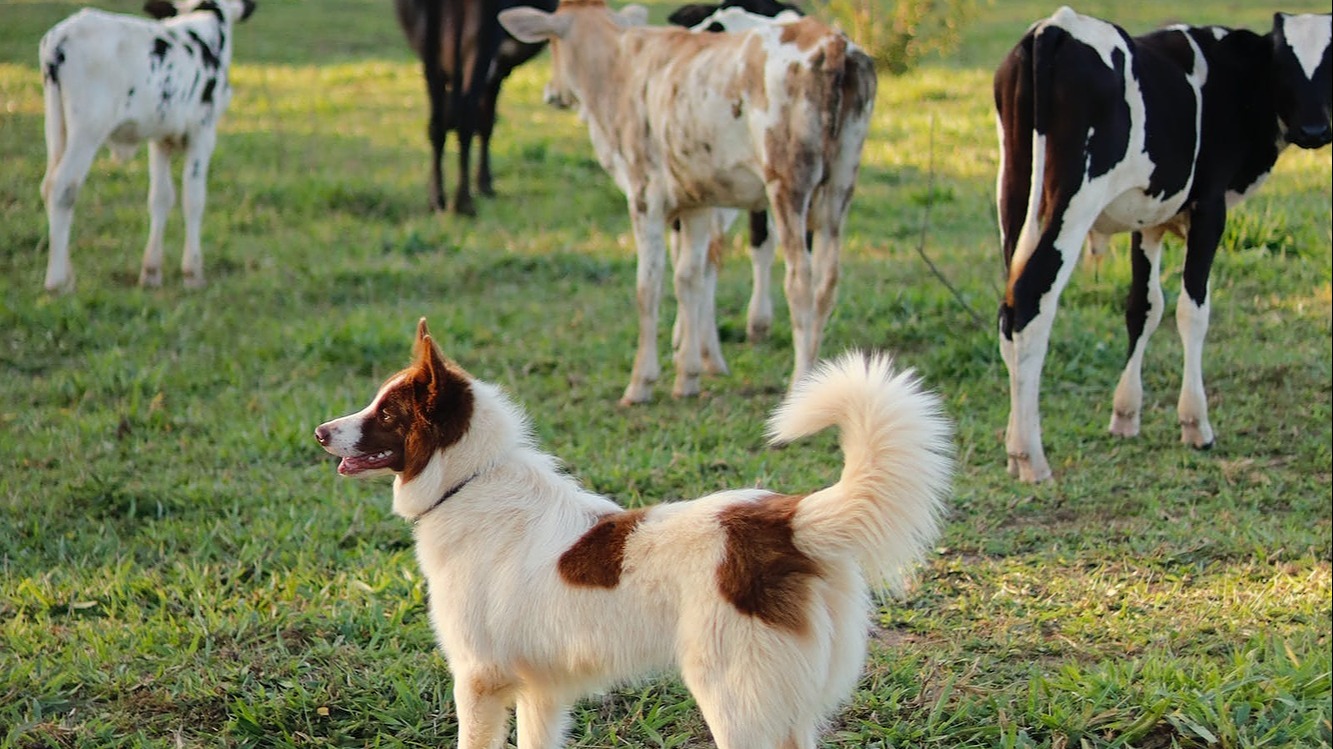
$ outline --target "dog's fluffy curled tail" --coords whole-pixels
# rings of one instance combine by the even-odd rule
[[[793,521],[796,542],[810,556],[852,555],[871,583],[880,583],[900,593],[912,566],[927,552],[938,536],[938,524],[953,469],[951,427],[938,396],[926,390],[911,370],[895,372],[888,355],[853,352],[821,365],[812,375],[799,382],[769,420],[769,435],[772,443],[786,442],[838,425],[845,466],[837,484],[803,498]]]

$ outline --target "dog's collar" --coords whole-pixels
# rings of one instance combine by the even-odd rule
[[[429,507],[420,513],[412,519],[412,523],[418,523],[427,515],[456,495],[472,481],[480,475],[480,471],[467,478],[457,485],[447,491]]]

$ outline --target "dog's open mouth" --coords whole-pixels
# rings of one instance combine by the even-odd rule
[[[367,471],[391,467],[397,459],[397,453],[392,450],[386,450],[381,452],[365,455],[343,457],[338,467],[339,474],[347,476],[355,475]]]

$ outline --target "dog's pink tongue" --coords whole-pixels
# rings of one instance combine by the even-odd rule
[[[340,475],[349,476],[362,472],[365,468],[358,463],[357,459],[350,457],[344,457],[340,462],[338,466],[338,471]]]

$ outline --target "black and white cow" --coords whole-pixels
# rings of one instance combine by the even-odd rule
[[[703,26],[702,30],[717,32],[734,32],[742,30],[735,25],[719,19],[715,27],[703,24],[718,12],[730,8],[735,8],[754,15],[772,18],[784,13],[799,15],[804,15],[797,6],[775,0],[724,0],[718,3],[695,3],[681,6],[666,17],[669,23],[683,27],[692,28]]]
[[[1161,320],[1164,305],[1159,273],[1163,237],[1169,232],[1184,236],[1187,248],[1176,318],[1184,349],[1184,374],[1178,409],[1183,442],[1203,449],[1213,443],[1202,376],[1202,350],[1209,317],[1209,272],[1229,208],[1260,186],[1286,144],[1317,149],[1330,141],[1330,15],[1276,15],[1269,34],[1217,27],[1172,27],[1135,38],[1108,22],[1078,14],[1066,7],[1033,26],[999,67],[993,83],[1002,153],[997,185],[999,220],[1008,279],[999,314],[1000,349],[1010,375],[1011,410],[1006,439],[1009,472],[1026,481],[1041,481],[1052,475],[1042,448],[1038,401],[1040,376],[1059,294],[1069,280],[1084,238],[1132,231],[1132,284],[1127,306],[1128,360],[1115,394],[1110,432],[1124,438],[1138,434],[1142,400],[1141,365],[1148,338]]]
[[[70,290],[75,279],[69,258],[69,238],[76,198],[96,155],[105,142],[118,158],[131,157],[141,141],[149,141],[150,191],[150,229],[139,281],[144,286],[160,286],[164,226],[175,198],[171,172],[171,154],[185,153],[182,183],[186,238],[181,270],[187,287],[199,287],[204,281],[200,238],[209,162],[216,143],[218,123],[230,100],[229,72],[234,24],[250,16],[256,5],[250,0],[151,0],[143,7],[155,20],[85,9],[57,24],[40,40],[39,57],[44,77],[45,129],[48,163],[41,189],[49,221],[49,258],[44,287],[50,291]]]

